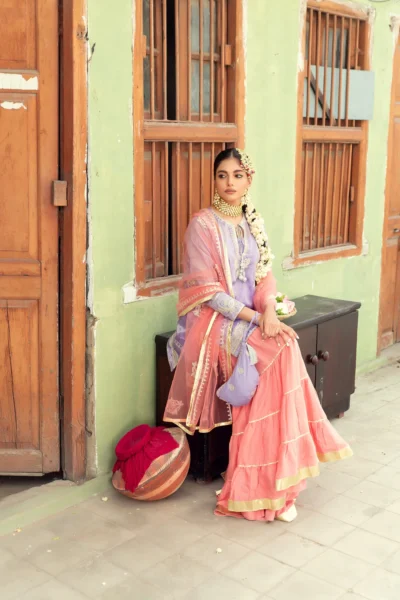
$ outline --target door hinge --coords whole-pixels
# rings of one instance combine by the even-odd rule
[[[67,207],[67,182],[63,181],[55,180],[52,185],[52,204],[57,207]]]
[[[350,186],[349,201],[350,203],[354,203],[355,199],[355,190],[354,186]]]

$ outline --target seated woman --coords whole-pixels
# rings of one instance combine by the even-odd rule
[[[338,460],[351,456],[352,452],[327,419],[305,368],[294,330],[277,318],[275,307],[276,284],[271,269],[273,257],[269,247],[263,220],[250,203],[248,191],[254,172],[247,155],[236,149],[227,149],[216,157],[214,166],[215,194],[212,207],[201,211],[192,218],[185,235],[184,272],[179,294],[177,331],[169,341],[168,350],[171,367],[176,369],[164,417],[164,421],[173,422],[189,434],[210,431],[216,427],[232,424],[233,430],[229,452],[229,466],[224,476],[225,482],[217,500],[216,514],[255,520],[271,521],[275,519],[291,521],[296,517],[295,499],[306,486],[306,478],[319,475],[318,463]],[[241,373],[234,371],[246,335],[251,362],[256,364],[258,383],[256,389],[247,390],[249,402],[243,406],[232,406],[217,396],[225,382],[229,382],[233,371],[237,380]],[[235,386],[228,383],[232,395],[231,404],[235,405]]]

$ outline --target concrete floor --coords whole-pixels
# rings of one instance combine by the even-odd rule
[[[51,481],[55,480],[55,476],[49,475],[51,476],[30,477],[16,476],[0,476],[0,501],[5,498],[46,484]]]
[[[352,445],[355,455],[352,459],[324,466],[319,478],[309,481],[308,489],[298,499],[299,518],[292,524],[275,523],[255,523],[214,516],[215,490],[222,485],[219,480],[208,486],[200,486],[188,480],[179,492],[168,500],[153,504],[136,503],[118,495],[109,487],[100,494],[19,531],[0,537],[0,600],[82,600],[101,598],[105,600],[151,600],[155,599],[218,600],[398,600],[400,596],[400,364],[395,363],[372,374],[360,377],[350,410],[342,420],[335,420],[334,425]]]

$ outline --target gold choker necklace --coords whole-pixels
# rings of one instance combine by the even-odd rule
[[[230,217],[240,217],[243,213],[242,205],[232,205],[225,201],[216,193],[214,197],[213,204],[214,208],[223,214]]]

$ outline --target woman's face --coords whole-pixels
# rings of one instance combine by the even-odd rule
[[[249,187],[250,183],[246,173],[240,165],[240,162],[237,158],[231,157],[222,161],[218,167],[216,174],[215,181],[216,190],[223,200],[232,204],[240,204],[242,198]]]

